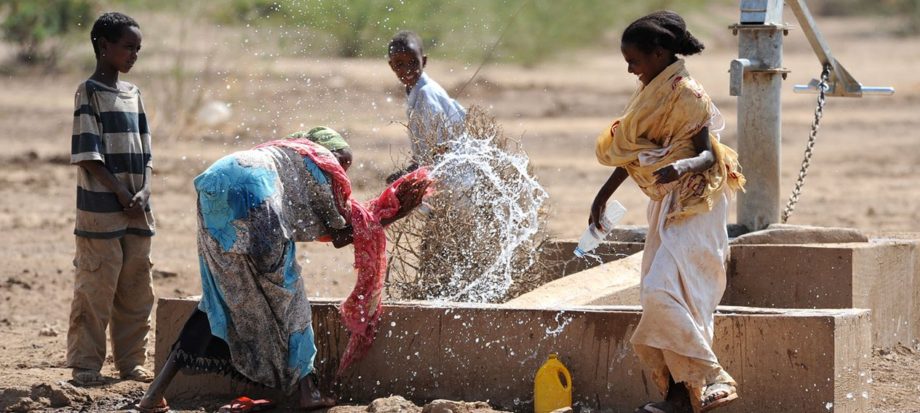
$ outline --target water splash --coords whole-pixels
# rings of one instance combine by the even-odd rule
[[[567,326],[574,318],[573,316],[567,317],[563,316],[566,311],[561,311],[557,313],[554,319],[558,325],[554,328],[550,328],[548,325],[545,330],[545,337],[555,337],[562,333]]]
[[[472,240],[478,240],[492,247],[487,249],[479,248],[468,253],[477,255],[476,266],[459,262],[454,267],[446,289],[438,296],[429,298],[436,300],[480,302],[493,302],[504,297],[514,281],[515,265],[521,262],[521,255],[528,255],[523,260],[527,267],[537,260],[531,243],[540,230],[540,210],[548,197],[547,192],[528,171],[529,159],[524,153],[511,153],[498,147],[494,141],[497,136],[467,137],[460,141],[433,166],[432,173],[439,181],[440,189],[450,200],[451,204],[464,210],[471,220],[473,233],[469,234]],[[469,276],[473,266],[478,273],[474,276]]]

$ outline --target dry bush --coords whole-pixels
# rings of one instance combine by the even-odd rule
[[[477,302],[501,302],[541,285],[545,281],[537,256],[547,237],[544,230],[546,213],[542,204],[547,197],[526,166],[526,156],[518,143],[505,136],[495,119],[479,108],[472,107],[463,125],[451,125],[443,119],[429,132],[419,125],[424,137],[431,148],[437,147],[437,129],[447,130],[450,137],[466,137],[467,143],[453,148],[439,148],[439,154],[422,162],[430,165],[437,180],[436,193],[427,200],[431,212],[417,212],[390,227],[388,234],[390,242],[389,272],[387,290],[391,297],[401,299],[426,299]]]

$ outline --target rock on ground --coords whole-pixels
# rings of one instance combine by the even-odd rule
[[[57,383],[41,383],[32,385],[30,390],[23,387],[13,387],[0,391],[0,411],[19,412],[24,412],[52,408],[72,407],[77,408],[92,403],[93,399],[87,391],[76,387],[66,382]]]
[[[339,406],[329,409],[327,413],[496,413],[501,411],[495,410],[486,402],[466,402],[446,400],[435,400],[422,407],[420,407],[400,396],[389,396],[391,397],[377,399],[370,403],[366,408],[361,406]]]

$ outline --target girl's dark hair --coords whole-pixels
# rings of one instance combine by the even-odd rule
[[[620,43],[624,44],[628,43],[635,46],[645,53],[651,53],[656,47],[660,47],[673,53],[687,56],[702,52],[706,46],[687,30],[686,24],[682,17],[672,11],[658,11],[638,19],[630,24],[625,30]]]
[[[108,12],[101,15],[95,22],[91,30],[90,36],[94,52],[98,59],[100,52],[97,40],[101,37],[110,42],[116,42],[120,40],[125,31],[130,27],[140,28],[138,23],[132,18],[124,14],[117,12]]]
[[[422,40],[419,35],[412,31],[404,30],[395,34],[388,46],[388,54],[391,54],[404,51],[412,51],[416,50],[424,56]]]

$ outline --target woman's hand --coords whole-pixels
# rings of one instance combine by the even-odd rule
[[[601,199],[600,195],[599,193],[592,204],[589,219],[589,225],[594,224],[600,229],[603,230],[605,229],[600,226],[600,219],[603,215],[605,211],[607,199]]]
[[[397,171],[391,174],[386,178],[386,182],[388,185],[391,184],[403,176],[414,171],[419,168],[418,164],[412,161],[406,168],[397,170]]]
[[[427,180],[419,180],[415,181],[406,181],[397,188],[396,196],[400,203],[400,213],[404,212],[407,213],[420,205],[426,193],[431,181]]]
[[[600,220],[605,211],[607,202],[616,190],[628,176],[628,172],[624,168],[616,167],[608,179],[599,190],[592,204],[589,219],[589,225],[593,224],[602,229],[600,225]]]
[[[660,168],[653,173],[656,178],[656,184],[666,184],[678,180],[686,171],[680,160]]]
[[[657,170],[653,173],[656,178],[656,184],[666,184],[677,180],[685,174],[693,172],[700,173],[705,171],[711,167],[715,162],[715,158],[709,133],[709,127],[702,127],[699,132],[694,135],[693,140],[696,156],[676,161]]]
[[[400,209],[395,215],[389,218],[381,219],[380,223],[385,226],[405,217],[413,210],[421,204],[424,197],[427,193],[432,181],[427,179],[405,181],[396,188],[396,196],[400,203]]]

